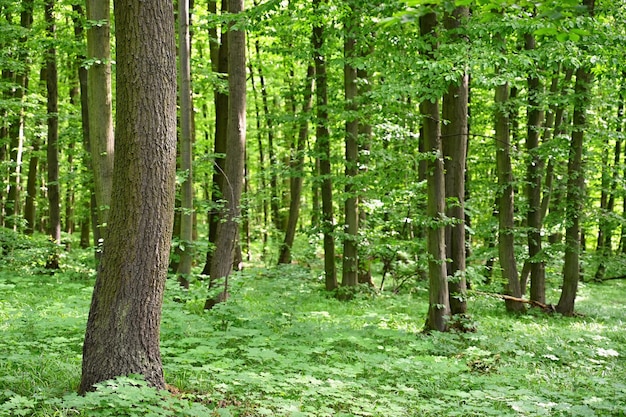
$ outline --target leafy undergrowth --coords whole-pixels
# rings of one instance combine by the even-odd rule
[[[51,275],[34,275],[5,271],[0,276],[0,416],[421,416],[626,416],[626,336],[622,329],[626,314],[623,304],[624,283],[617,281],[600,285],[582,285],[577,307],[581,315],[570,319],[534,311],[522,316],[506,315],[502,301],[482,296],[470,297],[469,306],[477,332],[422,335],[427,295],[423,288],[401,295],[377,294],[364,290],[351,302],[338,301],[321,290],[323,284],[313,272],[294,265],[271,269],[249,269],[232,279],[231,298],[207,313],[202,310],[207,293],[202,282],[193,282],[190,291],[182,291],[173,279],[168,284],[162,326],[162,356],[170,392],[153,390],[135,375],[101,383],[97,391],[82,398],[74,394],[80,378],[81,344],[94,278],[69,271]],[[556,300],[557,291],[548,297]]]

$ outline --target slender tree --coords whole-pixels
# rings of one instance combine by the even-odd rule
[[[215,158],[212,182],[211,198],[212,206],[208,214],[209,232],[209,243],[215,246],[217,237],[217,229],[219,224],[221,200],[224,194],[225,180],[225,156],[227,149],[228,137],[227,133],[229,116],[229,94],[224,89],[216,88],[214,92],[215,116],[215,126],[214,149]],[[212,67],[223,82],[228,73],[229,52],[228,31],[227,27],[223,26],[220,37],[219,45],[213,42],[210,43],[211,51]],[[207,252],[202,275],[210,275],[211,266],[214,248],[210,247]],[[222,0],[221,7],[222,14],[228,12],[229,5],[228,0]],[[216,2],[209,2],[210,12],[216,13]],[[211,31],[210,35],[217,34]]]
[[[326,65],[326,59],[323,49],[325,38],[325,32],[322,22],[316,22],[313,27],[312,43],[314,56],[316,79],[316,112],[317,116],[316,129],[316,149],[319,160],[319,173],[321,180],[322,215],[321,226],[323,234],[325,282],[325,287],[329,292],[337,288],[337,278],[335,260],[334,227],[332,181],[330,135],[328,125],[329,121],[328,108],[328,85]],[[313,7],[317,14],[323,13],[322,9],[326,4],[326,0],[313,0]]]
[[[107,225],[112,191],[114,156],[114,135],[112,105],[111,63],[110,40],[110,0],[87,0],[86,6],[87,18],[100,23],[96,25],[90,25],[87,29],[87,56],[91,63],[88,70],[88,89],[89,113],[93,117],[89,117],[89,128],[91,157],[94,173],[94,182],[96,206],[98,217],[98,227],[102,228]],[[100,230],[100,236],[105,234]]]
[[[425,150],[429,153],[426,169],[427,187],[427,215],[429,222],[427,230],[429,293],[429,308],[424,331],[436,330],[445,332],[448,328],[448,321],[450,313],[449,293],[446,266],[445,227],[442,222],[445,215],[445,190],[444,165],[442,151],[439,100],[433,97],[428,97],[420,103],[420,112],[423,120],[422,129]],[[426,57],[431,60],[435,60],[435,54],[438,44],[436,29],[438,21],[435,11],[429,11],[419,18],[420,30],[420,36],[424,37],[429,47],[425,53]]]
[[[530,299],[545,304],[545,264],[542,258],[542,231],[541,197],[542,175],[544,164],[539,152],[539,142],[543,118],[543,112],[540,106],[540,97],[542,88],[538,73],[537,75],[533,69],[527,80],[528,90],[527,129],[526,148],[528,153],[527,176],[527,194],[528,204],[527,219],[528,262],[530,266]],[[532,52],[535,48],[535,37],[531,34],[525,34],[525,49]]]
[[[297,142],[294,154],[291,161],[291,166],[293,173],[290,182],[290,204],[286,230],[284,240],[280,250],[278,263],[281,264],[291,263],[291,250],[295,238],[296,228],[299,216],[301,200],[302,185],[304,174],[304,168],[305,146],[308,138],[309,130],[309,113],[311,112],[313,101],[313,85],[315,73],[315,69],[313,65],[309,65],[307,69],[306,82],[303,97],[302,116],[299,122],[299,126]]]
[[[357,98],[358,94],[357,77],[357,69],[354,61],[357,55],[356,46],[357,41],[356,34],[359,28],[358,21],[359,12],[355,1],[351,1],[347,3],[349,9],[344,26],[344,87],[346,116],[345,127],[345,175],[346,179],[344,203],[344,228],[343,251],[342,286],[347,287],[355,287],[358,283],[358,207],[357,190],[355,184],[355,180],[358,173],[358,153],[359,119],[357,115],[358,107]]]
[[[245,150],[246,134],[246,80],[245,31],[234,26],[233,21],[228,31],[228,79],[229,83],[228,138],[224,173],[225,181],[223,190],[226,207],[221,220],[218,225],[215,250],[212,259],[210,271],[211,281],[225,278],[224,290],[218,297],[206,299],[205,308],[210,308],[217,302],[224,301],[227,296],[227,280],[232,268],[241,212],[240,202],[244,179]],[[242,14],[244,9],[244,0],[229,0],[228,7],[229,12],[236,16]]]
[[[441,128],[445,175],[445,193],[449,203],[446,208],[446,216],[455,222],[446,226],[446,240],[447,274],[451,277],[449,282],[450,302],[451,314],[463,314],[467,311],[466,292],[467,286],[465,277],[466,261],[465,212],[465,177],[468,137],[468,112],[469,78],[468,72],[464,72],[456,81],[450,84],[443,98],[442,115],[444,122]],[[447,14],[444,18],[444,26],[447,30],[452,32],[452,38],[456,40],[462,39],[456,31],[460,29],[469,15],[469,7],[458,7],[451,13]]]
[[[54,12],[55,1],[50,0],[45,2],[45,16],[47,32],[51,43],[47,51],[46,66],[47,108],[47,178],[49,213],[49,235],[56,244],[61,244],[61,216],[59,174],[59,147],[58,143],[59,133],[58,79],[56,57],[56,47],[54,43],[56,27]],[[47,268],[58,269],[58,257],[55,253],[48,261]]]
[[[190,56],[191,52],[190,45],[190,23],[189,0],[179,0],[178,18],[179,36],[179,57],[180,69],[179,73],[180,115],[180,169],[185,173],[184,180],[181,186],[180,240],[179,249],[180,260],[177,271],[178,279],[182,286],[188,288],[193,259],[193,214],[194,210],[193,187],[193,108],[191,82]]]
[[[141,374],[152,386],[165,388],[159,345],[161,311],[171,240],[174,207],[176,156],[176,60],[173,5],[171,1],[115,0],[117,68],[116,75],[116,157],[113,180],[113,188],[116,198],[112,200],[106,236],[106,243],[99,267],[89,315],[83,348],[82,377],[79,392],[92,390],[95,383],[121,375]]]

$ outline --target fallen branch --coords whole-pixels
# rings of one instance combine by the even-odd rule
[[[540,308],[546,312],[555,312],[556,310],[554,305],[550,304],[545,304],[538,301],[521,298],[516,297],[504,294],[492,293],[485,292],[479,291],[473,291],[474,293],[483,295],[490,296],[506,300],[528,304],[532,305],[531,306]]]
[[[598,282],[602,282],[612,280],[617,280],[626,279],[626,275],[621,275],[623,276],[618,276],[606,278],[599,280],[595,281]]]

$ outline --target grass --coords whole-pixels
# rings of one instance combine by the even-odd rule
[[[250,268],[232,278],[231,300],[206,313],[202,308],[207,294],[203,282],[193,281],[191,291],[182,291],[173,278],[168,282],[162,325],[162,354],[166,378],[175,394],[154,391],[134,376],[103,383],[96,392],[81,398],[74,394],[80,379],[81,345],[93,283],[93,272],[80,261],[55,276],[29,272],[28,268],[4,268],[0,276],[0,416],[181,416],[382,416],[626,416],[626,336],[623,331],[626,310],[623,306],[624,282],[581,285],[577,309],[582,315],[570,319],[533,310],[523,316],[506,315],[502,301],[484,296],[470,296],[469,308],[478,331],[470,333],[421,334],[427,308],[427,292],[419,283],[413,290],[398,295],[374,293],[364,290],[351,302],[340,302],[325,293],[318,272],[297,266],[263,269]],[[558,299],[556,291],[547,298]]]

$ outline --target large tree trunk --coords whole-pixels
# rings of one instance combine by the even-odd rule
[[[56,50],[55,46],[50,46],[47,51],[46,68],[47,106],[47,180],[49,211],[49,235],[56,244],[60,244],[61,238],[61,215],[60,198],[59,175],[59,160],[58,137],[59,120],[58,113],[58,80],[56,58]],[[56,28],[53,15],[55,2],[50,0],[45,3],[45,17],[48,35],[52,41],[56,32]],[[57,269],[59,266],[56,252],[48,261],[46,267],[50,269]]]
[[[466,292],[467,286],[465,277],[466,261],[465,216],[465,176],[468,136],[468,111],[469,75],[465,72],[458,81],[450,84],[446,93],[443,98],[442,116],[445,121],[441,128],[445,173],[445,189],[446,197],[451,203],[447,205],[446,216],[450,219],[454,219],[454,223],[445,228],[446,240],[447,274],[451,277],[449,283],[449,293],[451,314],[463,314],[467,311]],[[469,15],[469,7],[458,7],[450,14],[445,16],[444,25],[447,30],[457,30]]]
[[[214,92],[215,114],[215,127],[214,150],[215,158],[212,182],[211,198],[212,208],[208,214],[209,231],[208,236],[210,244],[215,245],[217,237],[217,231],[221,215],[220,202],[224,195],[224,187],[225,181],[224,177],[225,161],[224,155],[226,154],[227,150],[228,135],[227,134],[229,115],[229,97],[228,93],[216,88]],[[228,30],[224,24],[221,35],[221,45],[218,47],[211,43],[211,54],[212,60],[217,54],[217,62],[212,61],[212,66],[214,70],[217,69],[218,76],[226,78],[228,73],[228,64],[229,58],[228,43]],[[208,248],[205,263],[202,273],[204,275],[210,275],[211,265],[213,256],[214,248]],[[221,10],[223,14],[228,12],[228,0],[222,0]],[[210,6],[214,5],[214,2],[209,2]]]
[[[545,303],[545,265],[542,259],[542,238],[541,231],[542,227],[541,196],[543,161],[539,153],[539,141],[543,116],[543,112],[540,107],[540,95],[543,90],[537,73],[532,73],[527,79],[528,89],[527,131],[526,148],[528,153],[527,176],[527,195],[528,203],[527,220],[528,260],[530,267],[530,300]],[[533,34],[525,34],[525,49],[530,51],[535,49],[535,40]]]
[[[299,123],[299,128],[296,149],[291,162],[292,172],[292,176],[290,180],[290,204],[286,230],[284,240],[280,250],[278,264],[286,264],[291,262],[291,249],[294,242],[299,213],[300,209],[302,185],[304,174],[304,153],[309,131],[309,114],[312,108],[312,98],[315,69],[313,65],[309,65],[307,69],[306,82],[306,86],[304,90],[304,100],[302,108],[302,117]]]
[[[87,54],[89,59],[94,61],[88,70],[88,78],[89,121],[90,146],[94,176],[95,199],[96,198],[99,228],[106,227],[111,200],[114,158],[114,133],[112,107],[111,61],[110,42],[110,0],[87,0],[87,19],[104,23],[97,25],[89,25],[87,31]],[[106,234],[100,231],[101,237]]]
[[[161,309],[170,249],[175,194],[176,146],[176,61],[174,26],[174,13],[171,1],[115,0],[117,58],[116,155],[113,183],[116,198],[112,200],[106,236],[106,243],[99,267],[88,320],[83,351],[82,379],[79,389],[81,393],[92,390],[95,383],[121,375],[140,374],[152,385],[159,388],[165,387],[159,348]]]
[[[325,284],[326,289],[330,291],[337,288],[337,278],[335,262],[334,227],[332,193],[332,183],[330,135],[328,127],[329,120],[327,107],[328,103],[326,59],[322,50],[325,40],[324,28],[320,23],[313,25],[313,45],[316,79],[316,100],[317,112],[316,141],[317,153],[319,157],[319,173],[321,177],[321,189],[322,211],[321,228],[323,233],[324,249]],[[319,11],[320,5],[326,0],[313,0],[313,9]]]
[[[357,83],[357,69],[354,62],[356,55],[356,37],[355,33],[358,29],[357,18],[359,11],[355,9],[357,4],[353,1],[348,4],[350,11],[345,23],[344,46],[344,83],[346,119],[345,124],[345,172],[346,182],[345,187],[343,253],[342,286],[353,287],[358,284],[358,209],[357,189],[354,184],[358,171],[358,153],[359,119],[357,115],[358,108],[357,99],[358,92]]]
[[[232,269],[235,245],[237,241],[240,215],[241,213],[240,202],[244,178],[246,127],[246,67],[245,44],[245,31],[239,28],[235,29],[232,22],[228,32],[228,78],[229,82],[228,137],[225,166],[225,186],[223,190],[226,207],[217,229],[217,236],[210,271],[211,281],[228,278]],[[243,0],[229,0],[229,12],[235,15],[243,13]],[[205,308],[210,308],[217,301],[224,301],[227,295],[227,280],[224,290],[218,298],[208,298],[205,304]]]
[[[444,166],[442,151],[439,103],[437,99],[428,98],[420,104],[420,113],[422,114],[424,143],[425,149],[430,155],[427,161],[426,171],[428,196],[427,197],[427,216],[430,221],[427,231],[428,252],[429,258],[428,264],[429,286],[429,304],[428,313],[425,325],[425,331],[435,330],[440,331],[446,331],[448,327],[448,321],[450,313],[449,295],[446,266],[445,229],[443,222],[445,214],[445,189]],[[429,59],[434,59],[434,52],[437,47],[436,33],[437,19],[435,12],[430,12],[420,18],[420,34],[432,46],[426,55]]]
[[[495,100],[495,126],[496,154],[498,178],[498,189],[500,190],[498,216],[499,222],[498,247],[499,259],[502,275],[507,281],[506,294],[521,299],[521,290],[514,250],[514,190],[510,151],[511,145],[509,122],[509,112],[506,107],[509,96],[509,89],[508,82],[496,87]],[[505,300],[507,311],[517,312],[525,310],[524,304],[513,300]]]
[[[193,187],[193,109],[191,83],[190,56],[191,52],[190,45],[190,29],[189,0],[179,0],[178,24],[179,28],[179,46],[180,80],[179,88],[180,98],[180,166],[181,170],[186,173],[185,178],[181,186],[180,241],[179,250],[180,259],[177,271],[178,279],[183,287],[188,288],[193,259],[193,214],[194,210]]]

